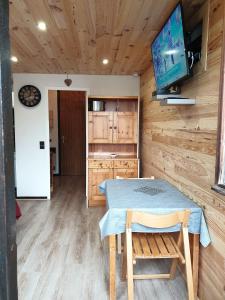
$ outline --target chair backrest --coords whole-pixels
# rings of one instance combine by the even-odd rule
[[[137,211],[127,210],[126,227],[127,229],[131,228],[132,224],[139,224],[147,227],[156,228],[165,228],[177,225],[181,223],[182,227],[187,227],[190,214],[190,210],[177,211],[173,213],[167,214],[160,214],[154,215],[156,214],[145,213]]]

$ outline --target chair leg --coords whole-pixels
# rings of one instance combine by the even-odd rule
[[[128,300],[133,300],[134,298],[134,291],[133,274],[133,261],[132,244],[132,236],[131,229],[127,229],[126,238],[127,256],[127,275],[128,293]]]
[[[178,261],[178,259],[176,258],[172,260],[172,262],[170,270],[170,279],[174,279],[176,272]],[[181,248],[183,239],[182,232],[181,230],[179,233],[179,234],[177,242],[177,245],[179,249]]]
[[[117,237],[117,251],[119,255],[122,253],[122,247],[121,238],[121,234],[118,234]]]
[[[115,300],[116,298],[116,239],[115,235],[110,235],[109,238],[109,299],[111,300]]]
[[[121,271],[121,280],[124,281],[126,280],[127,272],[127,256],[126,241],[123,235],[123,250],[121,260],[122,258]]]
[[[188,299],[190,300],[194,300],[194,295],[193,278],[191,261],[190,248],[189,241],[188,228],[184,227],[183,230],[184,249],[184,250],[186,265],[186,275],[187,281],[188,295]]]

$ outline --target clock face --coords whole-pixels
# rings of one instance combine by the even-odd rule
[[[27,86],[23,86],[19,91],[18,96],[21,103],[28,107],[33,107],[37,105],[41,100],[41,94],[39,90],[39,89],[34,86],[30,85],[25,85]]]

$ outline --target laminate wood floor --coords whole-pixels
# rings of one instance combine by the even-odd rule
[[[19,200],[23,215],[17,223],[18,269],[19,300],[104,300],[108,299],[108,244],[106,240],[102,242],[100,239],[98,223],[104,213],[105,208],[95,208],[87,209],[85,205],[85,179],[81,177],[60,177],[55,180],[56,186],[52,201],[40,200]],[[172,281],[160,280],[135,281],[135,300],[151,299],[158,300],[182,300],[187,298],[185,282],[178,273],[176,279]],[[135,267],[137,272],[164,272],[169,268],[165,262],[145,261]],[[120,281],[119,274],[119,256],[117,262],[117,299],[123,300],[127,299],[126,283]]]

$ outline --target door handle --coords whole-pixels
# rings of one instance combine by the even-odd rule
[[[63,145],[65,141],[65,140],[64,136],[62,136],[61,138],[62,140]]]

